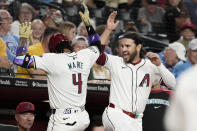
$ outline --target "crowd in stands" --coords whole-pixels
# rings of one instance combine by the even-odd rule
[[[196,37],[197,17],[197,0],[112,0],[86,0],[85,2],[88,6],[92,20],[90,22],[93,26],[98,34],[101,35],[105,28],[107,17],[113,10],[117,10],[118,14],[117,18],[120,22],[118,27],[109,38],[105,52],[109,54],[118,55],[117,44],[117,37],[126,31],[136,32],[143,36],[146,44],[147,50],[157,52],[161,59],[163,64],[178,78],[181,74],[181,73],[190,68],[197,63],[197,41]],[[70,41],[74,51],[76,52],[89,46],[88,39],[88,34],[84,25],[79,16],[78,11],[82,8],[80,4],[83,0],[14,0],[1,0],[0,5],[0,76],[7,76],[27,78],[46,79],[45,72],[40,70],[26,69],[14,66],[12,62],[17,53],[16,51],[19,43],[19,28],[21,23],[30,22],[32,31],[28,43],[28,53],[31,55],[41,55],[49,52],[48,47],[50,36],[58,32],[64,33],[68,39]],[[90,72],[89,78],[89,82],[102,84],[107,82],[110,85],[110,72],[104,67],[100,66],[95,63]],[[158,84],[158,90],[163,90],[158,93],[164,92],[163,87],[167,90],[167,86]],[[167,93],[167,99],[169,96]]]

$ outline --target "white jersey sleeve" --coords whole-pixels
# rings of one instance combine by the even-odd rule
[[[162,64],[160,66],[156,66],[154,65],[156,69],[155,70],[155,74],[161,77],[163,81],[168,88],[174,88],[176,84],[176,80],[173,74]]]
[[[49,68],[54,65],[52,64],[54,61],[51,56],[55,55],[52,53],[47,53],[45,54],[44,54],[40,56],[33,56],[34,58],[34,67],[35,69],[39,69],[43,70],[47,73],[49,73],[53,71],[53,68]]]
[[[83,49],[77,52],[78,55],[83,59],[89,59],[90,61],[90,65],[92,66],[98,58],[100,54],[100,52],[96,46],[91,46],[85,49]]]

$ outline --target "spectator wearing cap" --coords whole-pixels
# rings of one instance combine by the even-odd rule
[[[19,37],[19,27],[20,23],[31,22],[35,16],[35,10],[30,4],[26,3],[22,3],[19,8],[19,10],[17,18],[11,25],[11,28],[10,33],[18,37]]]
[[[163,18],[165,11],[164,9],[158,6],[157,5],[157,0],[145,0],[145,6],[139,9],[138,14],[138,18],[136,19],[140,22],[140,26],[139,27],[141,32],[146,33],[152,32],[152,28],[153,24],[162,24],[163,22]]]
[[[33,104],[30,102],[22,102],[18,104],[16,108],[15,117],[17,124],[19,127],[19,131],[30,131],[30,129],[33,125],[35,117],[35,109],[34,104]]]
[[[184,46],[182,46],[184,45],[178,42],[173,42],[175,43],[169,44],[169,46],[164,49],[165,50],[159,53],[159,54],[161,61],[166,67],[168,69],[169,69],[170,72],[174,74],[174,70],[175,66],[178,62],[182,60],[183,61],[185,61],[185,56],[186,50]]]
[[[180,33],[181,27],[187,20],[188,16],[187,16],[186,12],[181,11],[178,7],[172,7],[167,9],[165,14],[164,17],[165,31],[167,35],[167,37],[170,43],[177,41],[180,37]]]
[[[175,77],[178,78],[181,74],[182,73],[186,70],[188,69],[197,63],[197,39],[193,39],[188,45],[187,52],[187,56],[186,61],[181,61],[178,63],[177,64],[175,67]]]
[[[88,47],[89,46],[88,39],[87,41],[86,37],[82,36],[76,36],[72,41],[71,46],[73,47],[73,51],[76,52],[77,52]]]
[[[195,25],[191,23],[185,22],[187,23],[184,23],[181,27],[181,33],[180,31],[181,36],[179,40],[177,41],[181,43],[185,46],[186,49],[187,47],[189,42],[195,38],[196,28],[195,30]]]

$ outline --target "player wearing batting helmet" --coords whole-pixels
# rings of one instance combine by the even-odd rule
[[[51,36],[49,44],[49,49],[51,53],[47,53],[40,57],[38,56],[33,56],[27,55],[23,56],[19,56],[14,59],[14,63],[25,68],[34,67],[34,68],[44,70],[47,74],[48,87],[49,99],[49,103],[52,110],[52,113],[49,120],[48,127],[47,131],[80,131],[85,130],[88,126],[90,122],[88,113],[85,109],[85,104],[87,92],[87,82],[90,69],[97,59],[102,52],[100,39],[92,27],[89,23],[89,12],[85,5],[85,13],[80,12],[80,15],[87,29],[89,35],[89,39],[90,47],[84,49],[77,52],[72,52],[72,49],[70,43],[66,37],[62,34],[58,33]]]

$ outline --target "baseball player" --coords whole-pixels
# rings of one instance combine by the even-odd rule
[[[90,69],[95,62],[99,56],[101,52],[101,47],[100,40],[99,36],[95,32],[89,22],[89,12],[84,4],[85,10],[84,15],[81,11],[80,14],[81,18],[86,26],[89,36],[90,47],[79,51],[71,53],[72,48],[66,37],[62,34],[58,33],[53,35],[50,39],[49,46],[50,53],[43,54],[43,56],[33,56],[27,55],[23,56],[19,56],[15,58],[14,63],[25,68],[33,67],[37,69],[43,69],[47,74],[48,80],[47,78],[48,85],[49,101],[52,112],[48,125],[47,131],[81,131],[87,128],[90,122],[88,113],[85,109],[85,103],[87,91],[87,81]]]
[[[111,76],[111,82],[110,93],[109,104],[106,108],[103,114],[103,123],[106,131],[142,131],[142,118],[143,114],[150,92],[151,88],[154,83],[156,77],[161,77],[167,86],[171,88],[175,86],[175,78],[172,73],[167,70],[161,62],[158,55],[151,52],[147,52],[146,59],[143,50],[143,44],[142,40],[138,34],[130,32],[126,32],[126,33],[120,36],[118,42],[118,50],[120,56],[115,56],[103,53],[97,61],[97,64],[103,65],[110,70]],[[102,35],[106,37],[108,35]]]

